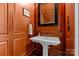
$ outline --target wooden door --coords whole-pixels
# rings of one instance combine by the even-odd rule
[[[13,55],[18,55],[18,56],[27,54],[26,53],[26,45],[28,41],[28,33],[27,35],[28,31],[28,26],[25,21],[23,17],[24,16],[23,13],[23,6],[19,4],[15,4],[14,6],[14,10],[13,23]]]
[[[66,24],[66,55],[74,55],[75,51],[74,53],[75,49],[74,51],[75,48],[74,45],[75,45],[74,41],[75,43],[74,36],[74,27],[75,29],[74,24],[74,4],[70,3],[65,5],[66,11],[65,16],[66,14],[65,26]]]
[[[26,4],[26,6],[24,6],[20,4],[10,3],[8,4],[0,4],[0,56],[7,56],[5,55],[13,56],[14,55],[15,56],[26,55],[27,52],[27,55],[30,55],[32,51],[31,51],[33,46],[31,45],[33,45],[29,38],[28,37],[28,27],[29,21],[32,21],[30,20],[35,18],[32,17],[34,17],[33,13],[34,15],[33,11],[35,10],[32,10],[33,9],[32,5],[33,5],[32,3],[31,7],[30,6],[29,4],[28,8]],[[23,15],[23,8],[29,9],[29,12],[30,10],[32,15],[30,16],[33,18],[29,18]],[[31,20],[33,21],[35,20]],[[32,8],[31,10],[31,8],[32,7]]]
[[[0,6],[0,56],[7,56],[8,54],[8,36],[7,25],[8,27],[7,22],[7,4],[1,3]]]

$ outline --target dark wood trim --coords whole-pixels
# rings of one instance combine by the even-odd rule
[[[36,3],[34,3],[34,23],[35,21],[34,26],[34,35],[36,35]]]
[[[66,24],[65,26],[66,21],[65,23],[66,17],[65,19],[66,13],[66,8],[64,3],[64,28],[63,26],[64,34],[63,32],[64,36],[64,50],[66,53]],[[64,55],[65,55],[65,54],[64,53]]]

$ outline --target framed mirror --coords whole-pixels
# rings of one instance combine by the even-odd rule
[[[54,25],[52,26],[58,25],[58,4],[56,3],[38,3],[38,26],[47,26],[52,25],[50,26]]]

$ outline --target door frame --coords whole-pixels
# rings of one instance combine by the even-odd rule
[[[79,31],[78,28],[79,24],[77,23],[79,23],[78,18],[79,20],[78,14],[79,16],[78,12],[79,14],[79,4],[77,3],[75,3],[75,55],[78,56],[79,54],[79,49],[78,44],[79,46],[79,40],[77,39],[79,39],[78,35]]]

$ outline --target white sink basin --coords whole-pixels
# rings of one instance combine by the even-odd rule
[[[43,56],[48,56],[48,46],[51,45],[56,45],[60,44],[60,42],[59,37],[49,37],[41,36],[38,36],[30,38],[33,42],[36,42],[42,44],[43,48]]]

